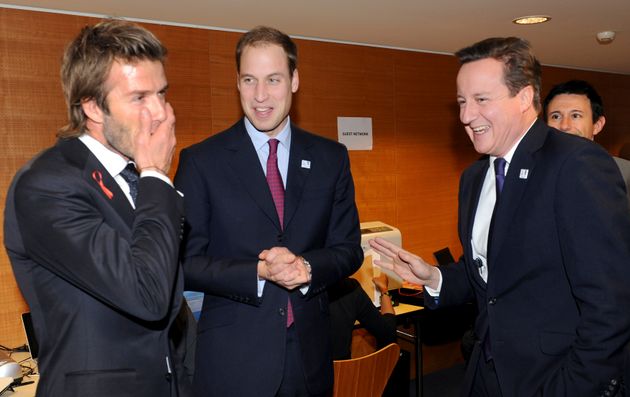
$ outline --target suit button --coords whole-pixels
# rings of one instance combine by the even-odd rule
[[[279,312],[279,315],[284,316],[285,314],[285,310],[284,308],[280,308],[278,312]]]
[[[282,233],[277,235],[277,240],[278,242],[282,242],[283,240],[283,235]]]
[[[605,392],[604,390],[604,396],[608,397],[612,395],[611,394],[610,391],[606,390]]]
[[[496,299],[497,298],[493,297],[489,299],[488,302],[489,305],[494,305],[496,303]]]
[[[167,373],[166,372],[165,377],[168,382],[171,382],[172,378],[171,374]]]
[[[618,381],[617,383],[617,379],[613,379],[615,378],[611,379],[610,384],[614,386],[617,385]]]

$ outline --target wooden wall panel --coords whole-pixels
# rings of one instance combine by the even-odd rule
[[[52,144],[57,129],[64,124],[66,119],[65,108],[59,82],[59,60],[64,46],[72,35],[76,34],[78,27],[69,19],[46,14],[13,11],[0,8],[0,146],[2,153],[2,164],[0,168],[0,198],[3,208],[10,182],[16,170],[38,152]],[[0,253],[0,344],[11,346],[25,343],[19,314],[27,309],[15,282],[4,248]],[[4,231],[0,229],[0,235],[4,241]]]
[[[349,156],[356,187],[357,203],[362,221],[380,220],[401,228],[404,246],[429,260],[433,251],[449,245],[455,256],[461,254],[456,228],[457,195],[459,175],[477,157],[458,119],[458,108],[455,102],[455,79],[458,68],[455,58],[448,56],[296,39],[299,49],[300,90],[295,96],[291,118],[303,128],[333,139],[337,138],[337,116],[372,117],[374,136],[373,151],[352,151]],[[6,191],[16,170],[36,153],[52,144],[56,130],[66,122],[65,108],[59,82],[59,63],[64,46],[85,25],[96,20],[84,17],[0,8],[0,149],[3,159],[0,169],[0,199],[4,203]],[[149,24],[145,24],[170,48],[166,69],[170,85],[168,97],[175,109],[177,119],[178,151],[228,127],[242,116],[236,85],[234,49],[240,34],[227,32]],[[622,123],[629,110],[630,76],[544,67],[544,91],[557,82],[571,78],[582,78],[593,82],[605,99],[608,122],[598,141],[614,154],[630,139],[630,132]],[[0,344],[14,346],[24,342],[18,315],[26,306],[15,283],[6,254],[3,249],[0,256]],[[176,170],[176,157],[170,175]]]

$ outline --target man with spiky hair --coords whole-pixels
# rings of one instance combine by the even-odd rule
[[[165,97],[168,85],[164,71],[165,48],[151,32],[135,24],[118,20],[105,20],[95,25],[85,27],[66,49],[63,60],[61,76],[70,122],[58,132],[58,143],[33,159],[16,174],[7,198],[4,229],[5,243],[18,284],[31,310],[40,353],[38,362],[41,375],[36,396],[80,396],[101,397],[124,396],[168,397],[185,395],[186,381],[180,370],[180,361],[168,334],[182,304],[183,279],[178,261],[183,219],[183,201],[167,176],[176,143],[174,112]]]

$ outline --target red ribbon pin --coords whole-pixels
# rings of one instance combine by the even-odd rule
[[[113,192],[111,191],[104,185],[103,180],[102,173],[97,170],[92,172],[92,177],[97,183],[105,195],[111,200],[113,197]]]

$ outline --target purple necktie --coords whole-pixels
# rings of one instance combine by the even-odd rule
[[[498,157],[494,161],[494,165],[496,181],[496,197],[497,203],[503,188],[505,180],[505,171],[506,159]]]
[[[269,145],[269,155],[267,161],[267,180],[277,212],[281,228],[283,229],[284,207],[284,197],[285,191],[281,176],[278,168],[277,149],[279,142],[277,139],[271,139],[268,141]],[[289,297],[287,309],[287,328],[292,325],[294,320],[291,302]]]

